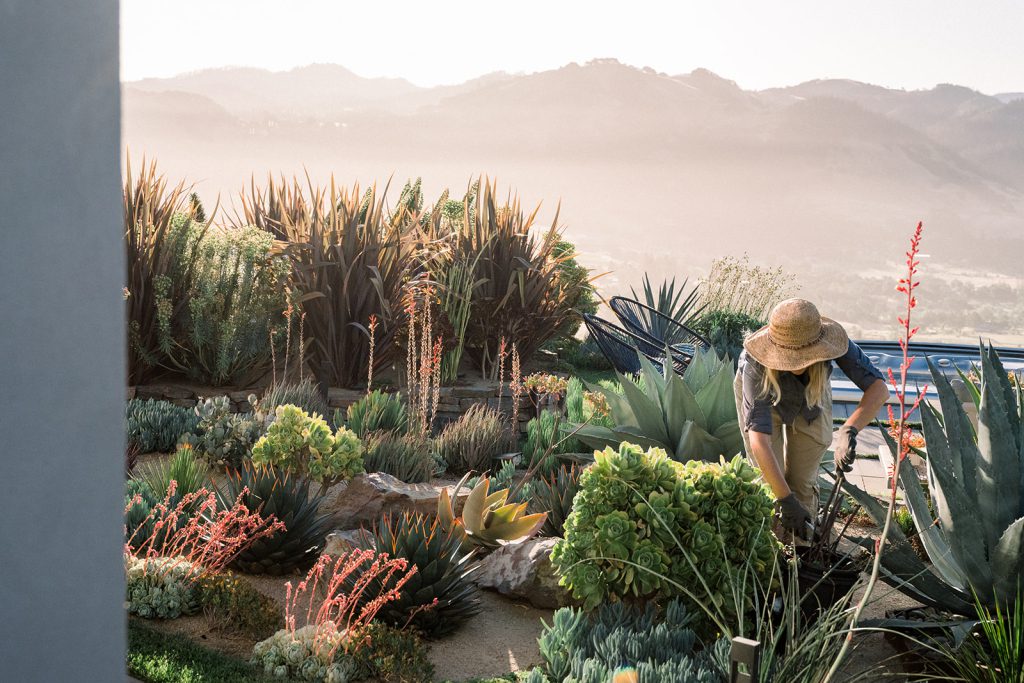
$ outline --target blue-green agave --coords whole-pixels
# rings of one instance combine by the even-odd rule
[[[898,527],[892,528],[882,559],[885,580],[926,605],[972,617],[977,613],[972,591],[986,608],[1012,600],[1024,585],[1024,402],[1020,382],[1011,382],[994,348],[981,346],[980,387],[973,388],[979,411],[976,430],[948,379],[928,360],[942,411],[930,404],[922,403],[921,418],[927,450],[929,500],[915,470],[906,459],[900,466],[899,479],[920,538],[931,562],[929,567],[916,556]],[[885,509],[865,492],[847,483],[848,490],[879,524],[884,522]],[[895,453],[896,443],[888,438],[889,446]]]
[[[693,459],[715,461],[721,456],[729,458],[742,451],[742,439],[737,416],[732,383],[734,375],[733,363],[728,359],[721,359],[711,349],[698,352],[681,377],[668,367],[661,373],[644,357],[640,355],[642,387],[628,377],[618,375],[624,391],[620,394],[598,385],[589,387],[606,398],[615,427],[611,428],[589,424],[580,427],[575,435],[576,439],[593,448],[615,447],[624,442],[634,443],[645,448],[661,448],[676,460],[684,461]]]

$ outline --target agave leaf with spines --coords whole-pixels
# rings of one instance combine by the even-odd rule
[[[640,355],[642,387],[628,377],[618,375],[624,390],[621,395],[598,385],[590,385],[590,389],[606,397],[615,428],[594,425],[570,425],[579,441],[597,450],[625,442],[642,446],[664,448],[675,460],[684,461],[694,459],[715,461],[720,456],[730,457],[741,451],[742,444],[732,387],[734,372],[730,359],[720,359],[712,349],[697,352],[683,375],[677,375],[667,363],[664,371],[659,372],[649,360]]]
[[[975,616],[975,597],[986,608],[1010,601],[1024,585],[1024,417],[1020,385],[1010,381],[993,347],[981,345],[978,426],[975,430],[950,382],[929,359],[929,365],[939,397],[939,408],[926,402],[921,408],[922,428],[927,446],[928,477],[932,508],[914,469],[906,459],[899,467],[899,480],[931,565],[927,566],[907,550],[905,537],[896,527],[890,530],[889,544],[882,558],[886,580],[924,604],[968,616]],[[846,482],[849,491],[879,525],[884,522],[885,512],[881,505],[862,490]],[[889,449],[897,453],[895,441],[883,430]]]

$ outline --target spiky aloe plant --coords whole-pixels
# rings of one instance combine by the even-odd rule
[[[920,538],[932,565],[927,565],[919,559],[898,527],[892,526],[882,562],[885,580],[926,605],[972,617],[976,615],[972,586],[981,605],[990,608],[1014,599],[1024,580],[1024,408],[1020,382],[1011,382],[993,346],[982,346],[977,430],[973,425],[946,376],[929,360],[929,364],[942,411],[931,404],[921,404],[921,421],[927,448],[930,503],[912,465],[904,458],[898,477]],[[847,482],[848,490],[880,525],[886,512],[872,496]],[[890,447],[896,453],[896,442],[883,430]]]
[[[464,547],[468,549],[475,547],[493,548],[503,543],[525,539],[537,532],[543,525],[548,513],[525,514],[528,503],[507,503],[510,490],[506,489],[489,493],[489,478],[483,477],[471,490],[462,511],[461,516],[457,516],[447,489],[442,489],[438,502],[438,519],[444,529],[451,530],[462,542]],[[455,486],[455,497],[468,480],[468,474]]]
[[[319,513],[322,495],[310,494],[310,481],[276,468],[255,466],[247,461],[240,470],[230,471],[220,498],[227,507],[241,496],[241,503],[252,512],[258,511],[264,516],[272,515],[285,525],[285,529],[257,540],[239,554],[232,565],[244,573],[280,576],[307,569],[315,562],[325,542],[326,536],[332,527],[332,515]]]
[[[564,533],[564,523],[572,509],[572,503],[580,487],[579,480],[582,469],[579,465],[563,466],[557,472],[547,477],[540,477],[531,482],[531,497],[528,508],[531,512],[547,512],[547,517],[540,531],[542,536],[562,537]]]
[[[624,442],[636,444],[646,448],[662,448],[676,460],[717,460],[720,455],[729,458],[741,451],[742,443],[732,386],[734,371],[730,359],[720,359],[712,349],[697,352],[681,378],[667,364],[664,373],[658,372],[644,356],[639,356],[642,369],[642,387],[632,380],[620,374],[619,381],[624,390],[622,395],[599,385],[592,385],[590,389],[605,396],[615,427],[611,428],[597,425],[574,425],[576,439],[595,449],[615,447]]]
[[[417,514],[406,514],[396,518],[384,517],[373,533],[373,540],[376,550],[393,558],[404,558],[418,569],[402,588],[400,598],[385,605],[378,614],[378,618],[389,624],[400,626],[407,624],[419,629],[428,637],[439,637],[456,630],[467,620],[481,610],[478,589],[469,577],[479,566],[473,559],[473,552],[465,553],[457,535],[443,529],[438,520]],[[367,587],[366,596],[378,595],[380,586],[377,582]]]

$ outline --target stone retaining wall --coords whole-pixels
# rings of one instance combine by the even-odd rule
[[[250,394],[262,395],[266,388],[238,389],[199,387],[188,385],[167,383],[129,387],[127,391],[127,398],[166,400],[182,407],[194,407],[199,399],[226,395],[230,398],[234,412],[246,412],[252,409],[247,399]],[[445,424],[456,419],[476,403],[485,403],[494,408],[500,408],[507,415],[512,409],[512,398],[507,385],[503,387],[499,401],[498,384],[479,384],[466,386],[440,387],[435,427],[439,428]],[[336,409],[345,410],[353,403],[365,395],[365,391],[336,388],[328,390],[328,405],[332,411]],[[521,431],[525,432],[526,424],[535,413],[535,409],[529,397],[525,395],[520,398],[519,422]]]

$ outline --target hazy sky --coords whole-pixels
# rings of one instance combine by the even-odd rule
[[[234,64],[281,70],[317,62],[339,63],[364,76],[402,76],[420,85],[460,82],[491,71],[532,72],[599,57],[614,57],[626,63],[676,74],[704,66],[750,90],[792,84],[815,78],[851,78],[891,87],[926,88],[942,82],[965,84],[985,92],[1024,91],[1024,2],[1017,0],[708,0],[587,2],[556,0],[473,1],[321,0],[122,0],[122,79],[129,80]]]

